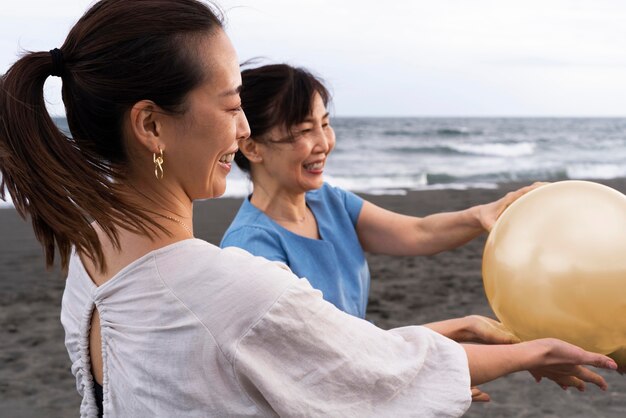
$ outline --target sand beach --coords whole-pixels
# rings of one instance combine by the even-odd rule
[[[1,209],[0,214],[0,417],[77,417],[80,399],[76,391],[68,357],[63,344],[63,333],[59,317],[64,278],[58,269],[46,272],[42,252],[29,225],[20,219],[13,209]],[[368,255],[372,277],[372,287],[367,317],[383,329],[422,323],[471,314],[493,316],[483,291],[481,275],[481,259],[485,236],[459,249],[430,257],[396,257]],[[626,417],[626,377],[613,373],[602,372],[610,385],[606,393],[590,385],[584,394],[571,389],[564,391],[548,380],[537,384],[529,373],[519,373],[482,386],[493,397],[490,403],[473,405],[465,416],[472,417]],[[404,196],[365,196],[368,200],[391,210],[420,216],[436,212],[461,209],[476,204],[490,201],[519,186],[519,184],[505,184],[496,189],[442,190],[411,192]],[[194,231],[198,237],[217,244],[242,200],[227,198],[196,203]],[[626,193],[626,179],[601,182]]]

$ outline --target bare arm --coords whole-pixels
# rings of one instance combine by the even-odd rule
[[[618,365],[607,356],[587,352],[575,346],[556,339],[544,339],[520,343],[518,338],[499,322],[489,318],[475,315],[447,320],[426,324],[425,326],[458,342],[474,342],[498,345],[462,345],[467,353],[473,385],[477,385],[517,371],[528,370],[538,382],[544,377],[552,380],[564,389],[571,386],[583,391],[587,381],[606,389],[606,383],[602,377],[582,365],[590,365],[604,368],[615,369]],[[472,401],[489,401],[489,395],[474,386],[472,390]]]
[[[461,211],[434,214],[422,218],[404,215],[387,210],[365,201],[357,222],[356,230],[361,244],[366,251],[379,254],[400,255],[430,255],[461,246],[492,227],[496,220],[508,205],[525,193],[539,186],[535,184],[509,193],[501,199],[488,204],[475,206]]]
[[[501,323],[493,319],[477,315],[472,315],[461,318],[456,318],[423,325],[445,336],[458,342],[474,342],[490,344],[511,344],[520,342],[516,336]],[[472,402],[489,402],[491,398],[488,393],[484,392],[479,388],[475,386],[471,388],[472,394]]]
[[[606,356],[585,351],[580,348],[556,339],[541,339],[510,345],[478,345],[466,344],[462,345],[467,355],[471,378],[471,384],[475,386],[518,371],[529,370],[538,381],[543,377],[551,379],[562,387],[573,386],[583,391],[586,381],[597,385],[605,391],[607,384],[603,377],[582,366],[586,365],[615,370],[618,366],[613,360]]]

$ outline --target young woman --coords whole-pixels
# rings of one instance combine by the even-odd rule
[[[58,253],[68,275],[61,316],[72,367],[82,399],[81,416],[208,416],[381,415],[460,416],[468,406],[470,382],[477,384],[524,368],[575,386],[582,380],[605,387],[607,382],[581,364],[613,368],[613,361],[554,339],[503,346],[463,346],[421,326],[385,331],[336,309],[307,284],[277,264],[236,249],[223,250],[193,237],[192,200],[221,195],[238,140],[248,138],[249,127],[240,107],[241,80],[236,54],[216,15],[204,4],[194,0],[103,0],[94,4],[71,30],[61,48],[24,54],[0,80],[0,165],[3,181],[19,213],[30,218],[50,266]],[[44,106],[43,84],[50,75],[63,78],[63,97],[72,138],[65,137],[54,125]]]

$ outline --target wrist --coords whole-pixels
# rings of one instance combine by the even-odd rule
[[[518,371],[534,369],[542,365],[542,360],[547,353],[546,347],[540,344],[537,339],[516,344],[512,347],[517,350],[515,357],[517,359],[518,367]]]
[[[482,231],[486,231],[485,224],[482,217],[484,206],[486,205],[482,204],[483,205],[478,205],[471,207],[467,209],[469,219],[472,226]]]
[[[474,316],[470,315],[458,319],[456,331],[454,340],[460,342],[467,342],[474,341],[476,337],[476,320]]]

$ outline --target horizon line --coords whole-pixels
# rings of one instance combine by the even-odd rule
[[[375,118],[382,119],[387,118],[391,119],[414,118],[428,118],[432,119],[441,118],[471,118],[478,119],[482,118],[486,119],[490,118],[491,119],[626,119],[626,115],[360,115],[338,114],[333,115],[331,111],[331,118]],[[49,115],[53,118],[66,118],[66,115]]]

